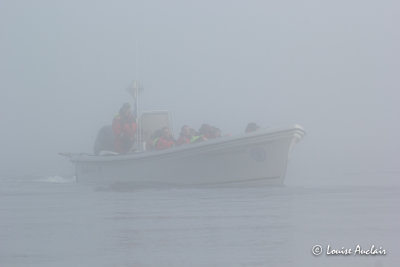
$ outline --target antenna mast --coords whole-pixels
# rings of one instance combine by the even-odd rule
[[[131,84],[127,89],[130,95],[134,98],[135,104],[135,110],[137,125],[137,137],[135,142],[136,148],[137,148],[139,152],[143,151],[142,141],[141,118],[140,96],[144,89],[142,85],[141,85],[139,81],[134,80]]]

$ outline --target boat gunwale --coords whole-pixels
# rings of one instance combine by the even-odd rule
[[[152,160],[156,158],[168,157],[174,155],[184,157],[194,151],[198,153],[204,152],[217,151],[227,146],[232,147],[231,145],[239,146],[245,144],[251,145],[256,143],[277,140],[275,139],[290,136],[296,136],[300,140],[305,134],[304,130],[300,125],[295,125],[290,128],[268,129],[260,130],[256,132],[243,134],[239,135],[219,138],[199,143],[184,145],[160,151],[153,151],[137,152],[121,155],[114,155],[104,156],[84,154],[71,154],[68,156],[73,163],[89,162],[94,163],[102,163],[120,161],[131,161]]]

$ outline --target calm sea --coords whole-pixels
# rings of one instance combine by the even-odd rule
[[[399,227],[400,187],[380,186],[300,186],[228,188],[176,188],[120,190],[76,184],[73,179],[58,177],[2,177],[0,181],[0,267],[41,266],[232,266],[400,266],[400,232]],[[366,252],[373,245],[387,255],[325,255],[328,247],[335,250],[355,249],[358,244]],[[321,245],[322,255],[314,256],[311,250],[314,245]]]

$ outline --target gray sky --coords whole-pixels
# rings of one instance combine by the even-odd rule
[[[307,138],[296,147],[289,166],[292,176],[308,176],[316,173],[387,172],[398,170],[400,142],[398,138],[400,48],[400,4],[396,1],[145,1],[15,1],[1,0],[0,6],[0,83],[2,138],[1,174],[24,174],[55,175],[63,169],[64,161],[55,154],[60,151],[90,151],[99,126],[110,123],[122,103],[131,100],[125,89],[133,79],[139,79],[144,85],[143,105],[145,109],[167,109],[173,112],[175,128],[187,123],[197,129],[203,121],[216,125],[226,133],[241,133],[248,121],[256,121],[262,126],[274,127],[301,124],[307,131]]]

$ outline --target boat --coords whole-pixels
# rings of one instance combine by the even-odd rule
[[[146,142],[150,142],[150,136],[155,130],[166,126],[171,128],[169,114],[166,110],[140,113],[138,137],[137,149],[131,153],[123,154],[108,152],[97,154],[75,153],[63,153],[75,166],[75,175],[78,183],[94,184],[98,185],[127,184],[135,186],[171,186],[226,185],[282,185],[284,182],[289,154],[296,143],[300,141],[305,134],[304,128],[296,124],[290,127],[273,129],[260,129],[251,133],[246,133],[234,136],[227,136],[196,143],[183,145],[159,151],[149,151],[145,149]]]
[[[262,130],[237,136],[224,137],[195,144],[188,144],[161,151],[146,151],[122,155],[107,155],[69,154],[68,156],[75,167],[75,174],[78,182],[93,184],[128,184],[142,186],[168,186],[233,184],[274,185],[282,185],[284,182],[289,154],[295,144],[301,140],[305,133],[303,128],[297,124],[291,127],[272,130]]]

